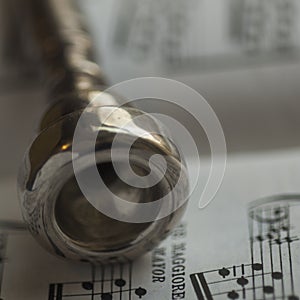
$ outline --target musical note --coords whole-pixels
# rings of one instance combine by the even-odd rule
[[[132,287],[132,263],[122,264],[106,266],[98,266],[100,267],[91,266],[92,272],[91,281],[75,282],[53,283],[49,285],[48,300],[58,300],[74,298],[75,299],[90,299],[92,300],[101,298],[101,300],[126,299],[130,300],[135,299],[142,299],[147,294],[147,290],[142,287]]]
[[[300,250],[299,243],[296,245],[299,240],[297,235],[299,233],[291,223],[291,207],[289,203],[284,204],[280,203],[272,204],[268,203],[254,208],[249,211],[249,230],[250,254],[249,263],[237,264],[230,267],[224,267],[214,270],[192,274],[190,276],[191,281],[198,300],[229,299],[252,299],[256,300],[269,299],[276,299],[299,300],[300,289],[294,284],[300,280],[300,275],[298,270],[296,282],[293,261],[293,254],[296,253],[294,247]]]

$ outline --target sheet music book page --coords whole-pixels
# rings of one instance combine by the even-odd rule
[[[215,1],[206,0],[198,1],[162,0],[158,2],[147,0],[142,2],[137,0],[80,0],[79,3],[88,17],[88,23],[104,64],[104,68],[115,82],[146,75],[177,76],[197,80],[203,71],[221,70],[252,67],[256,65],[273,63],[277,65],[279,61],[299,61],[300,37],[300,24],[298,16],[300,11],[300,4],[298,0],[270,1],[249,0]]]
[[[1,264],[0,268],[1,292],[0,298],[4,300],[15,300],[22,299],[39,300],[43,299],[56,300],[121,299],[125,300],[182,299],[299,299],[300,293],[299,281],[300,277],[300,205],[280,201],[249,209],[249,203],[262,197],[283,194],[300,194],[300,150],[292,151],[229,156],[227,171],[222,185],[216,197],[210,205],[202,210],[198,209],[199,195],[193,195],[182,223],[176,228],[168,239],[152,252],[131,263],[115,265],[95,266],[64,261],[49,254],[38,245],[28,232],[1,229],[0,242]],[[20,218],[17,200],[12,193],[13,188],[2,188],[0,220]],[[14,182],[5,182],[5,186],[14,186]]]

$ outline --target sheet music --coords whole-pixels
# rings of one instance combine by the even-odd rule
[[[197,78],[200,72],[211,70],[221,70],[243,68],[251,66],[289,61],[299,61],[300,37],[300,24],[298,16],[300,12],[300,3],[296,0],[211,0],[194,1],[166,0],[154,1],[120,0],[108,1],[87,0],[79,2],[83,7],[89,17],[90,27],[99,48],[105,69],[109,71],[110,76],[118,81],[147,74],[179,76],[193,76]],[[127,75],[122,77],[119,73]]]
[[[268,206],[256,208],[249,212],[249,230],[250,252],[250,259],[242,263],[228,267],[221,267],[218,269],[192,274],[190,276],[191,281],[198,299],[240,299],[285,299],[294,300],[299,299],[299,294],[300,290],[298,284],[300,279],[299,264],[299,257],[297,253],[299,250],[299,223],[297,219],[299,216],[299,204],[292,207],[282,201]]]
[[[300,150],[294,151],[237,155],[229,158],[227,171],[221,188],[213,202],[203,210],[198,209],[199,195],[193,195],[184,219],[168,239],[151,252],[135,261],[117,265],[95,266],[85,263],[72,263],[57,258],[44,251],[26,231],[16,230],[21,228],[2,228],[0,235],[0,271],[1,291],[0,299],[7,300],[29,299],[33,300],[100,299],[108,300],[115,299],[127,300],[172,299],[279,299],[298,300],[300,295],[299,281],[300,277],[300,206],[296,203],[282,202],[258,205],[249,210],[249,204],[261,197],[282,194],[300,193]],[[17,200],[10,194],[2,194],[0,220],[6,220],[10,217],[4,210],[19,217]]]

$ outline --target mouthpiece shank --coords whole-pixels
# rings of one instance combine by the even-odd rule
[[[170,231],[179,221],[185,209],[185,205],[176,204],[188,195],[188,180],[184,162],[162,125],[156,119],[137,109],[129,106],[120,106],[120,97],[106,92],[106,81],[99,66],[93,61],[92,42],[82,21],[82,15],[73,7],[73,1],[63,0],[26,0],[24,5],[31,30],[30,35],[39,55],[44,76],[47,82],[49,105],[41,121],[38,134],[25,155],[24,161],[20,169],[18,185],[21,205],[24,219],[35,238],[50,252],[62,257],[76,260],[98,262],[128,261],[150,250],[166,237]],[[91,156],[96,163],[96,169],[106,186],[112,194],[125,200],[130,204],[150,204],[168,195],[169,202],[164,202],[148,213],[154,217],[143,222],[128,222],[109,216],[99,209],[96,203],[89,201],[78,183],[78,178],[83,178],[88,183],[94,180],[90,172],[93,167]],[[132,205],[121,209],[102,186],[98,186],[96,199],[101,205],[109,206],[122,217],[137,219],[142,214]],[[88,113],[88,118],[80,127],[86,134],[80,144],[80,151],[74,150],[74,135],[84,111]],[[133,179],[128,166],[139,176],[144,178],[145,188],[126,183],[122,178]],[[160,163],[149,163],[156,154],[165,158],[166,169],[162,172]],[[177,208],[167,216],[160,217],[162,207],[168,205],[167,209]],[[73,166],[74,159],[80,162],[79,174],[75,174]],[[96,143],[91,145],[89,136],[96,133]],[[115,159],[123,175],[121,179],[115,168]],[[117,154],[113,157],[112,150],[116,136],[119,142],[114,146]],[[125,156],[127,147],[130,149],[129,156]],[[149,185],[151,180],[157,183]],[[130,123],[130,128],[125,127]]]

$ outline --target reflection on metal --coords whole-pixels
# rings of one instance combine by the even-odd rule
[[[42,63],[42,68],[48,83],[49,107],[42,119],[39,133],[26,154],[19,176],[19,192],[24,219],[35,238],[49,251],[61,257],[83,261],[102,262],[128,261],[150,250],[163,240],[180,219],[185,209],[184,205],[165,218],[146,223],[125,223],[108,217],[93,207],[82,194],[75,178],[72,163],[72,145],[75,128],[83,110],[92,103],[89,113],[89,123],[85,124],[87,134],[84,138],[89,137],[89,132],[97,130],[98,136],[96,144],[86,149],[81,159],[90,164],[94,162],[88,159],[91,155],[95,155],[98,169],[103,180],[113,193],[130,202],[138,203],[155,201],[166,194],[171,194],[173,205],[188,193],[187,177],[180,188],[181,193],[171,193],[173,185],[184,166],[177,149],[169,138],[165,137],[163,130],[158,122],[140,110],[128,107],[122,107],[117,110],[119,118],[106,119],[111,123],[105,123],[101,113],[108,106],[112,110],[119,105],[117,96],[104,93],[106,82],[101,69],[94,61],[92,47],[93,43],[82,22],[82,15],[75,10],[72,1],[51,0],[47,1],[32,0],[22,2],[30,25],[27,35],[36,39],[32,43]],[[130,162],[133,170],[141,176],[149,174],[149,158],[156,154],[166,155],[174,164],[167,171],[163,180],[153,187],[141,189],[126,185],[115,173],[110,155],[112,143],[117,133],[121,133],[122,142],[125,146],[131,136],[138,138],[132,147],[132,156],[124,158]],[[138,115],[144,116],[144,121],[140,128],[138,124],[131,132],[122,131],[122,125]],[[148,132],[148,137],[139,137],[140,129]],[[112,200],[103,198],[100,192],[98,200],[106,203]],[[92,102],[95,96],[101,94],[100,101]],[[84,173],[91,166],[87,164]],[[121,212],[126,215],[135,212]],[[119,156],[121,163],[124,156]],[[119,149],[122,154],[122,144]],[[83,140],[82,147],[86,145]]]

